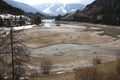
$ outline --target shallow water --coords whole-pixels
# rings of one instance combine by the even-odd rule
[[[52,54],[56,53],[69,51],[72,50],[79,50],[82,49],[80,50],[84,49],[93,51],[98,52],[106,52],[119,53],[120,51],[120,49],[112,48],[101,47],[89,45],[85,45],[75,44],[53,44],[51,45],[45,46],[40,48],[32,49],[31,53],[48,53]]]

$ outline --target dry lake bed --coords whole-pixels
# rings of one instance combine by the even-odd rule
[[[30,61],[31,59],[31,63],[29,66],[30,69],[35,70],[39,72],[40,68],[40,62],[43,58],[47,58],[49,60],[53,63],[53,66],[51,72],[57,73],[58,72],[62,71],[67,72],[71,72],[73,69],[86,66],[91,66],[92,64],[92,59],[96,57],[97,56],[102,59],[102,63],[115,60],[117,55],[119,55],[120,49],[120,28],[115,26],[101,25],[92,24],[84,23],[79,24],[75,23],[70,23],[72,24],[67,23],[69,24],[60,24],[59,26],[53,27],[36,26],[30,29],[26,30],[23,31],[25,36],[25,41],[26,39],[25,45],[27,45],[30,49],[31,53],[30,57],[31,55]]]

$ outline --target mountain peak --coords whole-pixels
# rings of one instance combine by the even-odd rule
[[[85,6],[83,4],[73,3],[68,3],[70,4],[66,3],[42,3],[44,4],[35,5],[34,7],[39,10],[39,11],[44,13],[45,14],[57,16],[58,15],[65,15],[66,13],[70,13],[79,9],[82,10]]]

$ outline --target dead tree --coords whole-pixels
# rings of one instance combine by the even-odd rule
[[[0,38],[0,59],[3,59],[0,62],[0,64],[2,64],[0,67],[0,72],[3,72],[3,69],[4,71],[5,72],[1,74],[0,77],[2,74],[3,79],[5,76],[3,75],[8,75],[6,76],[13,79],[11,80],[19,80],[20,77],[25,76],[25,73],[27,68],[27,64],[29,61],[29,52],[27,46],[24,45],[24,37],[22,31],[13,31],[13,29],[10,30],[10,27],[7,31],[3,30],[6,28],[2,28],[4,29],[1,29]]]

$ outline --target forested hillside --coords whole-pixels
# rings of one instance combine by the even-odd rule
[[[64,17],[63,20],[68,20],[81,22],[85,22],[98,23],[107,24],[116,25],[120,25],[120,0],[95,0],[94,2],[89,5],[87,5],[85,9],[81,11],[79,11],[79,10],[74,13],[71,14]]]
[[[24,11],[20,9],[13,7],[9,5],[5,2],[2,0],[0,2],[0,14],[20,14],[18,15],[23,14],[24,14]]]

